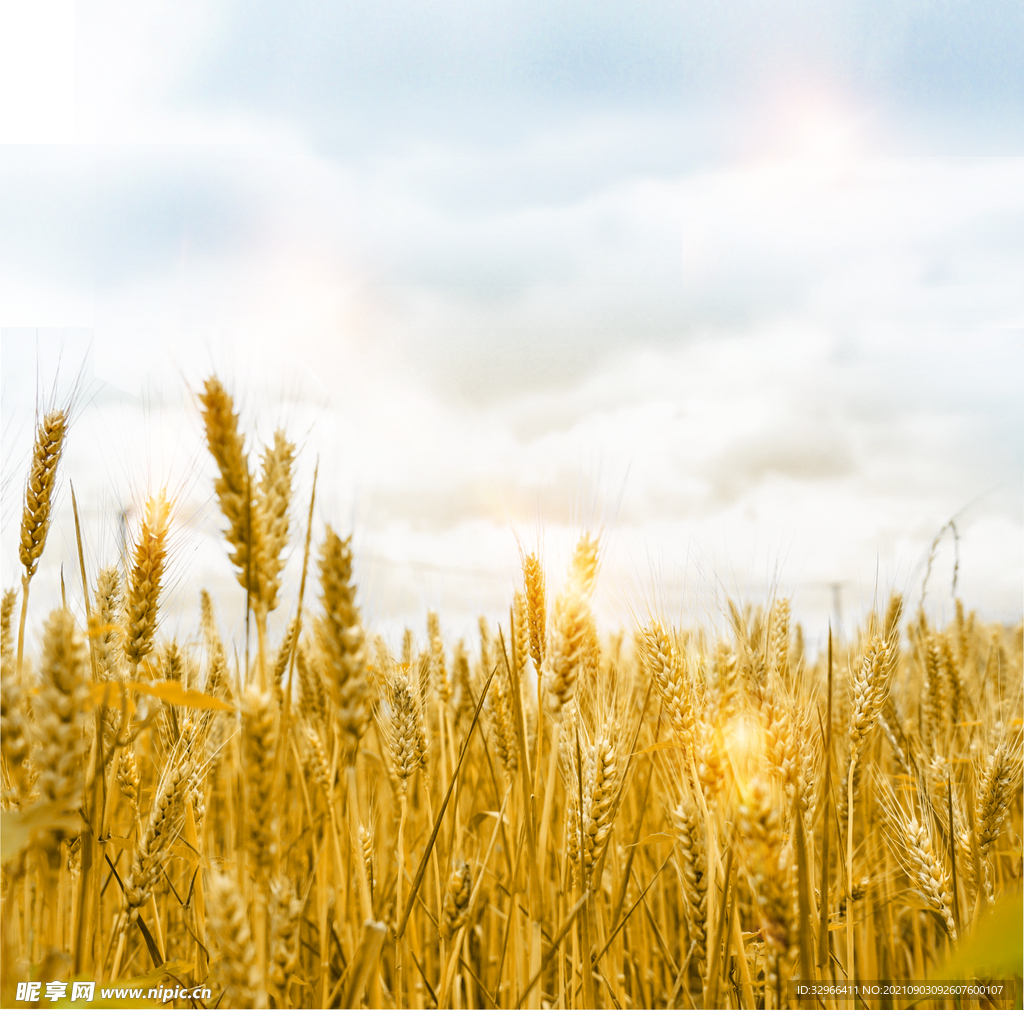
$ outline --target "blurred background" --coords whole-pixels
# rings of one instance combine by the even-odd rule
[[[303,533],[314,466],[320,464],[314,543],[327,522],[353,539],[363,612],[392,640],[437,608],[449,634],[473,636],[477,614],[506,619],[522,551],[540,550],[556,587],[581,530],[599,530],[605,547],[597,608],[609,627],[654,613],[672,621],[720,622],[726,596],[757,603],[787,594],[813,648],[832,625],[844,634],[894,588],[918,606],[930,554],[926,606],[945,618],[957,593],[984,617],[1018,621],[1024,583],[1024,350],[1024,8],[1013,2],[658,3],[123,3],[0,3],[0,359],[3,431],[3,586],[20,582],[16,543],[35,419],[53,403],[73,405],[57,517],[33,594],[36,624],[60,595],[61,564],[69,596],[80,596],[69,482],[80,500],[89,571],[120,556],[148,492],[166,484],[177,502],[165,622],[183,636],[197,629],[199,586],[214,591],[226,631],[238,633],[244,598],[228,563],[194,394],[215,370],[234,393],[254,452],[282,425],[301,449],[293,523]],[[285,576],[297,586],[302,550],[295,548]]]

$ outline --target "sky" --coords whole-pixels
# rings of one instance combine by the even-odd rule
[[[1019,620],[1024,582],[1024,350],[1024,9],[1012,2],[520,3],[14,3],[0,2],[0,364],[3,424],[3,585],[16,584],[21,496],[37,411],[67,401],[73,414],[55,529],[32,594],[59,600],[60,570],[78,571],[69,485],[80,500],[88,568],[115,561],[148,493],[166,484],[176,500],[166,620],[177,634],[195,633],[199,585],[210,586],[235,631],[242,601],[222,541],[195,395],[214,370],[235,394],[254,456],[282,425],[300,448],[293,528],[304,528],[314,466],[320,461],[313,539],[329,524],[353,539],[361,603],[370,624],[393,638],[436,608],[451,636],[472,635],[477,615],[505,618],[522,551],[540,550],[556,587],[578,534],[589,528],[603,539],[597,610],[606,627],[657,616],[682,623],[720,620],[728,596],[757,604],[787,594],[810,642],[822,642],[829,619],[845,634],[892,588],[919,604],[929,555],[935,554],[925,603],[948,617],[954,590],[985,619]],[[302,558],[295,550],[285,573],[294,590]]]

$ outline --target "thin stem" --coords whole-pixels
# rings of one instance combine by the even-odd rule
[[[403,905],[404,861],[404,833],[407,814],[407,795],[403,789],[400,799],[400,816],[398,832],[397,853],[396,909],[402,909]],[[402,985],[404,937],[399,935],[396,942],[395,965],[396,982],[395,993],[395,1005],[400,1008],[402,1004]]]
[[[852,755],[848,775],[848,801],[847,816],[848,820],[847,859],[847,961],[846,969],[848,980],[852,982],[855,978],[854,966],[853,891],[854,886],[853,877],[853,835],[854,813],[854,790],[855,768],[859,754],[855,749]]]
[[[22,675],[24,636],[26,621],[30,578],[26,575],[22,575],[22,595],[18,637],[16,663],[16,678],[20,681]]]
[[[561,728],[561,721],[552,720],[551,745],[548,772],[541,818],[538,848],[537,853],[539,859],[543,860],[547,850],[547,841],[554,795],[558,759],[559,739]]]

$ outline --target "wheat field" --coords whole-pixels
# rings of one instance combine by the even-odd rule
[[[69,422],[63,410],[47,412],[37,430],[20,528],[20,583],[4,592],[2,616],[2,769],[3,807],[2,1006],[20,1006],[29,983],[95,981],[92,1004],[41,994],[50,1005],[277,1007],[718,1007],[991,1005],[975,995],[925,1000],[907,992],[849,1000],[835,997],[849,983],[1018,978],[1015,997],[994,997],[992,1006],[1020,1005],[1022,627],[984,622],[960,602],[946,627],[894,593],[851,639],[811,656],[785,598],[728,606],[726,634],[698,624],[678,626],[654,614],[612,635],[599,632],[591,606],[603,554],[598,533],[583,534],[565,571],[548,571],[535,553],[524,556],[519,589],[500,620],[481,620],[475,641],[452,641],[437,613],[390,645],[361,620],[350,539],[312,526],[315,487],[293,487],[296,448],[282,431],[259,453],[249,452],[230,393],[213,377],[198,395],[231,567],[243,592],[252,644],[242,653],[223,640],[221,603],[197,585],[194,633],[174,641],[160,627],[173,501],[161,490],[150,497],[127,554],[88,571],[77,528],[78,565],[65,571],[67,607],[48,614],[40,641],[25,640],[31,583],[45,547]],[[281,573],[287,554],[303,569],[297,598],[283,596]],[[979,961],[979,943],[1018,922],[1009,961],[997,941]],[[283,639],[267,632],[271,611],[289,615]]]

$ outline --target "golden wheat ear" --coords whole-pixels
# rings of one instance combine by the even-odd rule
[[[124,649],[125,659],[133,669],[137,668],[144,658],[152,652],[157,622],[158,606],[167,554],[167,539],[170,517],[170,504],[162,491],[147,500],[142,526],[134,552],[134,560],[125,610]]]
[[[2,609],[0,609],[0,675],[6,684],[8,679],[15,675],[15,659],[12,621],[14,609],[17,602],[17,591],[13,588],[4,591],[2,601]]]
[[[539,674],[543,661],[546,630],[546,607],[545,578],[542,566],[536,554],[532,553],[525,558],[523,565],[524,584],[527,603],[530,654]]]
[[[408,671],[400,667],[390,671],[386,684],[386,697],[378,708],[378,724],[390,758],[390,768],[392,776],[403,794],[407,791],[410,779],[416,771],[427,767],[427,741],[423,706],[415,680],[409,676]]]
[[[355,602],[356,587],[352,580],[351,537],[343,541],[328,525],[320,559],[323,614],[318,625],[318,642],[323,665],[324,681],[335,707],[346,763],[353,763],[362,737],[370,721],[371,701],[367,678],[365,637],[358,609]]]
[[[251,478],[242,440],[238,430],[238,416],[234,409],[233,400],[216,376],[205,381],[203,393],[199,396],[209,451],[217,463],[219,475],[214,487],[221,510],[228,523],[226,537],[235,550],[231,560],[239,570],[239,581],[248,589],[251,510]]]
[[[92,624],[90,630],[100,678],[104,680],[123,679],[123,613],[124,601],[120,576],[116,566],[109,566],[100,570],[97,576]]]
[[[211,872],[208,879],[206,896],[207,922],[214,944],[211,960],[211,978],[223,987],[225,1006],[257,1006],[255,1002],[259,979],[255,944],[253,940],[245,899],[235,880],[225,873]]]
[[[298,964],[300,949],[299,933],[303,904],[297,897],[294,884],[290,879],[278,877],[271,881],[270,934],[270,951],[267,981],[278,1006],[286,1006],[286,994],[289,981]]]
[[[25,570],[22,579],[22,603],[17,646],[16,669],[19,676],[22,668],[24,648],[24,635],[30,582],[37,570],[45,545],[51,519],[57,472],[64,448],[67,422],[64,410],[54,410],[45,416],[37,431],[26,489],[20,535],[19,559]]]
[[[256,567],[258,605],[264,614],[276,609],[281,584],[280,577],[284,564],[281,554],[288,542],[290,529],[288,512],[292,496],[292,477],[295,455],[295,445],[287,441],[283,431],[279,430],[275,433],[274,442],[264,449],[262,475],[256,492],[256,506],[259,517],[258,523],[261,533],[257,545],[260,552]]]
[[[465,924],[472,884],[472,871],[467,861],[461,860],[456,863],[449,878],[444,899],[441,918],[438,927],[438,936],[449,941],[461,926]]]
[[[25,569],[26,578],[30,580],[35,573],[46,542],[52,511],[52,500],[58,467],[64,447],[66,431],[66,417],[64,411],[56,410],[47,414],[38,429],[34,445],[21,526],[20,560]]]
[[[85,762],[89,741],[84,732],[89,692],[85,674],[86,652],[84,642],[69,611],[60,608],[51,614],[45,626],[43,654],[40,667],[40,683],[38,697],[34,705],[34,744],[32,760],[36,773],[36,787],[44,800],[63,804],[69,810],[75,810],[80,803],[84,784]]]
[[[560,717],[563,708],[573,698],[577,680],[583,660],[587,633],[590,623],[590,610],[588,601],[578,585],[571,582],[556,599],[550,628],[546,662],[547,670],[546,687],[552,712],[556,719]]]
[[[30,733],[31,727],[26,687],[12,678],[4,678],[0,687],[0,751],[3,755],[6,781],[1,795],[6,809],[20,809],[28,801],[33,774],[29,761],[31,744]]]
[[[988,857],[1001,831],[1015,787],[1019,792],[1021,775],[1021,760],[1019,751],[1015,754],[1005,739],[986,760],[977,791],[975,818],[978,852],[982,868],[985,893],[989,904],[994,903],[995,897],[988,861]]]
[[[680,876],[687,930],[693,947],[691,962],[702,988],[706,983],[707,945],[707,850],[706,823],[688,789],[682,801],[671,813],[680,847],[681,861],[681,872]]]
[[[265,886],[275,868],[278,856],[277,817],[278,807],[273,793],[278,741],[278,713],[272,692],[261,692],[250,686],[243,699],[242,712],[243,746],[248,798],[247,829],[249,848],[254,860],[254,873],[261,886]]]
[[[661,696],[671,724],[683,744],[692,745],[695,724],[695,720],[689,680],[683,659],[660,624],[653,621],[643,632],[638,644],[645,664],[653,677]]]

